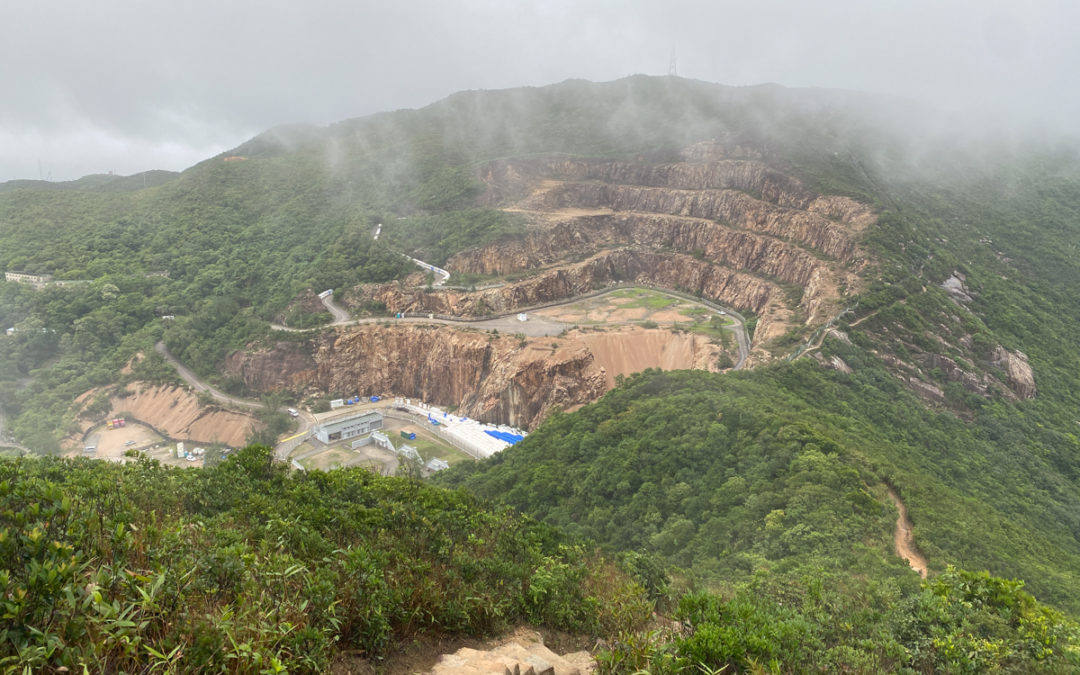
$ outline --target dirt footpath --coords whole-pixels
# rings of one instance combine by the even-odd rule
[[[926,578],[928,571],[927,561],[916,549],[913,540],[911,523],[905,506],[896,493],[890,487],[887,494],[896,506],[899,513],[894,534],[894,543],[897,553],[908,562],[912,569],[918,572],[922,578]]]

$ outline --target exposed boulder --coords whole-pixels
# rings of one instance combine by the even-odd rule
[[[928,401],[939,404],[944,403],[945,399],[944,393],[942,389],[932,384],[923,381],[911,376],[908,380],[908,384],[914,392]]]
[[[1008,387],[1021,399],[1031,399],[1035,397],[1037,392],[1033,370],[1028,361],[1028,357],[1022,352],[1011,352],[999,345],[992,354],[992,359],[995,365],[1003,369],[1007,374]]]
[[[563,657],[550,650],[540,642],[530,642],[523,645],[517,642],[511,642],[487,651],[463,648],[452,654],[443,655],[428,675],[581,675],[592,672],[592,659],[580,659],[581,653],[576,653]],[[579,666],[583,661],[587,664],[584,670]]]
[[[973,297],[964,284],[965,276],[958,272],[955,272],[941,284],[942,288],[955,300],[961,303],[967,304],[973,301]]]

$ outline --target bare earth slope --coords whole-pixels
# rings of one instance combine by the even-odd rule
[[[254,416],[213,407],[202,407],[194,393],[185,388],[176,386],[159,386],[136,382],[125,387],[126,396],[111,396],[110,401],[111,409],[102,419],[126,414],[150,425],[170,438],[206,443],[221,443],[231,447],[242,447],[258,424]],[[85,428],[91,427],[91,421],[86,421]],[[90,396],[84,395],[81,399],[86,400]]]
[[[521,282],[473,293],[450,290],[423,295],[395,284],[363,289],[354,300],[384,302],[390,311],[426,311],[464,315],[513,310],[517,307],[553,301],[624,279],[699,294],[704,298],[759,314],[752,362],[769,360],[769,342],[792,329],[803,330],[823,323],[840,311],[845,294],[859,290],[865,259],[857,243],[861,233],[877,219],[871,209],[846,197],[816,195],[795,180],[755,160],[727,159],[723,147],[707,142],[684,150],[685,162],[658,164],[558,159],[501,160],[485,167],[478,172],[487,189],[483,201],[526,215],[530,226],[524,238],[460,252],[447,263],[451,272],[491,275],[531,274]]]

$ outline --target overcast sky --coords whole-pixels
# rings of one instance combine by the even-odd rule
[[[0,181],[17,178],[73,179],[89,173],[133,173],[154,168],[180,170],[279,124],[294,122],[326,123],[386,110],[426,105],[456,91],[548,84],[571,78],[605,81],[636,73],[666,75],[674,46],[679,76],[736,85],[766,82],[881,92],[975,110],[978,115],[1013,115],[1052,124],[1073,124],[1080,119],[1080,40],[1076,40],[1080,4],[1074,0],[634,0],[182,0],[50,0],[43,2],[8,0],[0,24]]]

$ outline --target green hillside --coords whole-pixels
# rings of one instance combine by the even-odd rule
[[[172,374],[151,350],[158,338],[194,369],[231,392],[243,388],[218,374],[228,352],[258,342],[283,315],[302,320],[291,303],[300,293],[396,279],[416,270],[398,251],[438,263],[467,248],[523,236],[522,220],[482,202],[480,168],[494,159],[573,156],[658,165],[700,141],[714,141],[782,171],[823,194],[848,195],[874,207],[879,220],[864,233],[864,285],[819,343],[787,345],[793,358],[739,373],[649,372],[628,378],[596,404],[552,417],[519,445],[479,464],[458,466],[438,478],[557,527],[570,540],[598,544],[636,570],[666,612],[683,620],[682,632],[622,635],[601,663],[610,672],[692,672],[698,665],[735,671],[1069,672],[1078,665],[1074,617],[1080,614],[1080,264],[1080,154],[1071,140],[976,135],[902,103],[842,92],[762,86],[734,88],[672,78],[635,77],[598,85],[574,80],[550,87],[459,94],[427,107],[315,127],[276,128],[178,175],[152,174],[145,185],[93,177],[62,186],[6,184],[0,192],[0,267],[87,283],[41,289],[0,282],[0,327],[17,329],[0,338],[0,403],[19,442],[49,454],[73,422],[63,418],[73,398],[92,386],[116,383],[122,366],[139,350],[150,355],[131,378],[168,379]],[[157,481],[191,490],[220,478],[159,469],[30,462],[4,467],[73,489],[120,476],[156,496]],[[892,549],[896,514],[890,490],[907,505],[917,546],[928,559],[932,580],[922,583]],[[200,553],[175,532],[208,515],[162,491],[170,525],[148,525],[201,565]],[[359,474],[295,477],[273,474],[273,488],[296,497],[313,482],[329,481],[338,507],[357,494],[334,482],[369,481]],[[253,515],[264,498],[254,491],[240,509],[245,534],[227,542],[238,550],[264,545]],[[479,507],[471,498],[408,485],[433,499],[430,520],[449,499],[459,514]],[[1034,374],[1034,390],[1018,392],[1007,364],[1022,351]],[[486,579],[518,584],[533,572],[511,566]],[[536,621],[516,595],[496,610]],[[102,561],[99,540],[79,539],[70,546],[92,546],[81,562]],[[543,529],[527,550],[555,556]],[[149,564],[137,573],[153,580],[162,570]],[[419,593],[411,576],[394,591]],[[168,648],[197,638],[171,633]],[[311,549],[335,554],[347,541]],[[377,223],[387,224],[380,242],[370,236]],[[337,628],[313,626],[322,641]],[[328,537],[322,520],[308,530]]]
[[[1043,598],[1079,611],[1080,535],[1080,440],[1076,411],[1080,406],[1080,338],[1074,328],[1080,321],[1080,269],[1069,253],[1080,230],[1080,164],[1059,156],[1051,166],[1005,166],[1000,175],[949,184],[877,181],[883,204],[881,227],[869,239],[883,260],[880,277],[840,322],[854,344],[827,338],[821,353],[840,358],[855,371],[850,374],[824,369],[809,359],[733,375],[657,374],[636,378],[580,413],[554,418],[522,444],[477,467],[459,469],[458,481],[529,512],[620,548],[653,550],[699,575],[728,579],[740,569],[751,573],[759,564],[749,554],[792,562],[804,556],[824,555],[826,565],[851,568],[869,533],[878,527],[878,549],[888,549],[890,512],[881,485],[895,486],[913,513],[916,537],[935,568],[956,564],[1022,578]],[[878,355],[901,356],[914,344],[992,369],[988,347],[999,342],[1030,356],[1040,390],[1035,400],[1015,402],[1003,396],[977,397],[936,372],[946,400],[930,408],[885,368]],[[939,284],[955,270],[963,273],[976,296],[969,309],[951,300]],[[825,474],[788,483],[808,468],[794,459],[808,443],[833,463],[814,469]],[[784,526],[774,532],[809,537],[770,547],[764,529],[767,515],[778,508],[784,512]],[[793,517],[787,502],[812,503],[814,508]],[[866,514],[857,507],[877,485],[877,497]],[[536,498],[540,486],[555,488],[561,499]],[[845,512],[842,532],[832,519]],[[973,348],[959,347],[965,333]],[[801,492],[821,490],[814,499]]]

